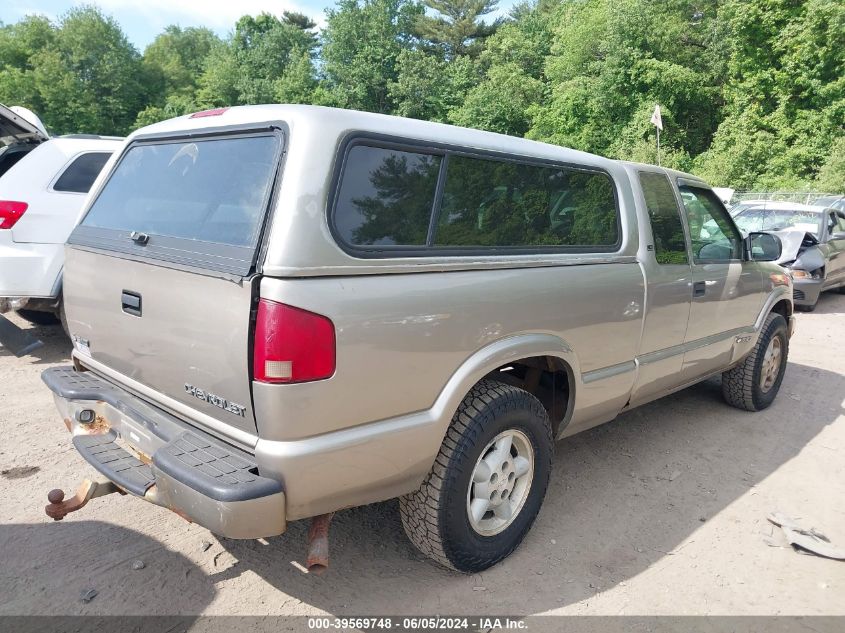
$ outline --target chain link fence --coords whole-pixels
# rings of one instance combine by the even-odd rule
[[[786,191],[754,192],[756,191],[738,191],[733,194],[731,202],[734,204],[749,200],[780,201],[812,205],[816,200],[824,197],[833,196],[842,196],[842,194],[817,192],[799,191],[792,192]]]

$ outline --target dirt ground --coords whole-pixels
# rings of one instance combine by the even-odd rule
[[[46,346],[21,360],[0,349],[0,491],[0,614],[438,614],[812,614],[845,615],[845,564],[780,548],[765,515],[778,510],[824,532],[835,545],[845,547],[845,295],[826,294],[813,314],[800,314],[780,396],[769,410],[755,414],[733,410],[723,403],[717,378],[619,417],[616,421],[559,443],[550,488],[538,521],[516,554],[486,573],[467,576],[448,572],[423,559],[403,537],[396,501],[341,512],[332,526],[331,569],[323,578],[302,573],[306,524],[294,523],[285,535],[263,541],[236,541],[217,538],[171,513],[129,497],[108,496],[55,524],[42,513],[48,491],[56,486],[71,490],[94,471],[76,454],[39,374],[46,367],[69,362],[70,345],[57,326],[35,328]],[[80,593],[91,588],[99,593],[90,603],[81,602]]]

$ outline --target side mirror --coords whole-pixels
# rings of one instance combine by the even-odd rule
[[[779,237],[770,233],[760,232],[751,232],[745,240],[746,244],[747,259],[751,261],[776,261],[781,257],[782,251],[782,243]]]

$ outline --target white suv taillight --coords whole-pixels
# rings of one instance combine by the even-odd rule
[[[335,346],[335,329],[331,320],[324,316],[262,298],[259,302],[255,328],[254,351],[254,380],[267,383],[295,383],[319,380],[331,377],[335,370],[336,355]]]
[[[11,229],[22,216],[29,206],[26,202],[0,200],[0,229]]]

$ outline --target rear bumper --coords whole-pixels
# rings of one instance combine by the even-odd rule
[[[19,243],[12,241],[10,231],[0,231],[0,297],[51,297],[58,286],[57,281],[62,269],[64,260],[64,244]]]
[[[90,372],[77,372],[73,367],[57,367],[42,372],[42,379],[54,394],[56,404],[72,436],[73,445],[89,464],[124,491],[154,504],[169,508],[181,516],[225,537],[247,539],[278,535],[286,530],[285,495],[280,480],[260,476],[254,457],[178,420]],[[86,424],[84,411],[91,411],[92,422]]]

